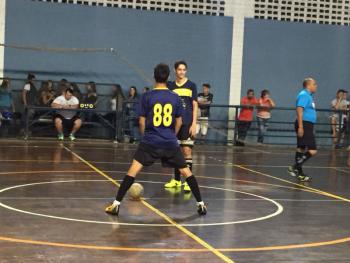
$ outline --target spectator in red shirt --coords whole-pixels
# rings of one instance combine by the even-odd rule
[[[263,144],[264,140],[264,134],[266,133],[268,126],[268,122],[271,117],[271,109],[275,107],[275,102],[271,99],[270,94],[268,90],[264,90],[261,92],[261,96],[259,100],[259,106],[260,106],[257,111],[257,122],[259,130],[258,137],[258,144]]]
[[[238,138],[236,141],[235,145],[238,146],[244,146],[245,144],[244,142],[248,131],[250,127],[253,120],[254,108],[254,106],[258,105],[259,103],[255,96],[254,95],[254,90],[250,89],[247,92],[247,96],[243,97],[241,100],[241,106],[243,106],[238,117],[237,125],[238,131]]]

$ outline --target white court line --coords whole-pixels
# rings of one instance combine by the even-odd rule
[[[248,146],[247,148],[246,146],[246,149],[258,152],[259,153],[271,154],[273,152],[266,151],[259,149],[253,148],[252,150],[252,146]]]
[[[244,154],[249,154],[264,153],[274,155],[293,155],[293,148],[287,151],[280,152],[266,151],[259,149],[254,149],[248,148],[252,146],[247,146],[244,148],[235,149],[235,147],[225,146],[228,148],[225,150],[195,150],[194,153],[221,153]],[[87,147],[75,146],[75,149],[80,149],[84,150],[93,148],[99,150],[109,150],[113,151],[117,150],[128,151],[135,151],[137,146],[133,147],[130,145],[121,144],[119,145],[113,145],[113,147],[94,147],[94,144],[89,144],[86,142]],[[28,145],[2,145],[0,139],[0,146],[3,148],[31,148],[29,147],[38,148],[48,148],[57,149],[59,145],[57,144],[53,144],[53,146]],[[329,153],[323,153],[321,152],[316,155],[321,156],[329,156]],[[239,151],[239,150],[248,149],[252,151]],[[123,149],[123,147],[132,147],[129,149]],[[47,141],[52,143],[58,143],[55,141]],[[220,147],[225,147],[224,145]],[[112,141],[110,144],[112,145]],[[215,146],[212,147],[215,148]]]
[[[245,164],[223,163],[202,163],[198,164],[194,163],[193,166],[203,166],[222,167],[226,167],[230,166],[234,167],[237,165],[239,165],[247,167],[256,167],[275,168],[286,168],[290,166],[276,165],[265,165]],[[0,160],[0,162],[28,162],[47,163],[55,163],[55,161],[51,160]],[[130,162],[126,162],[106,161],[89,161],[90,163],[101,164],[115,164],[126,165],[130,165]],[[305,165],[304,168],[324,169],[350,169],[350,167],[336,167],[328,166],[330,167],[324,166],[309,166]],[[75,163],[75,161],[60,161],[60,163]],[[225,162],[212,157],[210,157],[212,158],[208,157],[208,158],[221,162]],[[153,164],[156,165],[161,165],[161,163],[157,162]],[[5,173],[5,174],[8,172],[0,172],[0,174]],[[345,170],[344,171],[341,172],[345,172]]]
[[[235,190],[216,187],[200,186],[202,188],[233,192],[249,195],[258,198],[262,199],[271,203],[277,207],[276,211],[268,215],[262,217],[251,219],[236,221],[225,222],[211,223],[189,224],[182,224],[180,225],[190,227],[193,226],[218,226],[238,224],[249,223],[265,220],[269,219],[278,215],[283,212],[283,206],[277,202],[269,198],[254,194]],[[161,224],[139,223],[129,223],[91,220],[78,219],[48,215],[46,214],[36,213],[28,211],[15,208],[0,202],[0,206],[7,209],[17,212],[46,218],[63,220],[76,222],[89,223],[101,224],[116,225],[149,226],[156,227],[173,227],[173,224]],[[106,180],[65,180],[63,181],[54,181],[34,183],[18,185],[5,188],[0,190],[0,194],[1,193],[14,189],[31,186],[43,185],[48,184],[64,183],[87,182],[109,182]],[[164,184],[164,182],[142,181],[137,182],[149,183]]]
[[[83,197],[79,198],[79,197],[75,198],[65,197],[0,197],[0,200],[45,200],[43,201],[50,200],[109,200],[112,198],[108,197]],[[291,202],[347,202],[342,200],[337,200],[317,199],[319,200],[313,199],[280,199],[276,198],[278,199],[272,199],[276,201]],[[266,201],[261,199],[255,198],[211,198],[210,201],[261,201],[265,202]],[[144,197],[143,199],[148,200],[170,200],[171,198]]]

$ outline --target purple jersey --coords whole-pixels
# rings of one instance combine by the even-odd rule
[[[182,116],[182,111],[181,100],[177,94],[165,88],[156,88],[151,91],[145,93],[142,97],[140,105],[140,112],[139,116],[146,118],[145,132],[141,142],[159,148],[170,148],[179,147],[177,138],[175,132],[175,119]]]

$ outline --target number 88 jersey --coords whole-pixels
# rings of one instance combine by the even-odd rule
[[[175,131],[175,119],[182,116],[182,107],[180,97],[175,93],[165,88],[156,88],[151,91],[145,93],[142,97],[140,105],[140,117],[146,117],[146,122],[145,133],[142,139],[142,142],[158,148],[171,148],[178,147],[178,143]]]

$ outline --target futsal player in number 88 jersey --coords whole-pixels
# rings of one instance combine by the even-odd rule
[[[139,125],[141,134],[143,137],[134,155],[134,159],[128,172],[120,186],[115,201],[104,210],[111,215],[118,215],[120,204],[128,190],[134,182],[136,176],[144,166],[151,166],[156,160],[160,160],[164,166],[176,168],[184,177],[197,202],[197,212],[201,215],[205,215],[207,211],[205,204],[202,200],[198,184],[195,177],[187,165],[178,143],[176,135],[180,129],[182,122],[182,114],[183,110],[179,96],[167,88],[167,82],[170,72],[169,67],[164,64],[158,64],[154,70],[154,76],[156,83],[155,89],[144,94],[141,100]]]
[[[174,66],[176,76],[176,80],[172,82],[168,82],[168,88],[176,93],[180,96],[184,113],[183,114],[183,123],[177,136],[180,143],[181,149],[185,158],[187,164],[192,172],[192,149],[194,145],[194,137],[196,133],[196,128],[198,106],[197,97],[197,89],[196,84],[192,82],[186,77],[187,69],[187,65],[185,61],[177,61]],[[174,177],[169,183],[165,184],[165,188],[174,188],[181,187],[181,178],[179,170],[175,169],[174,173]],[[184,191],[189,193],[190,188],[186,181],[184,184]]]

